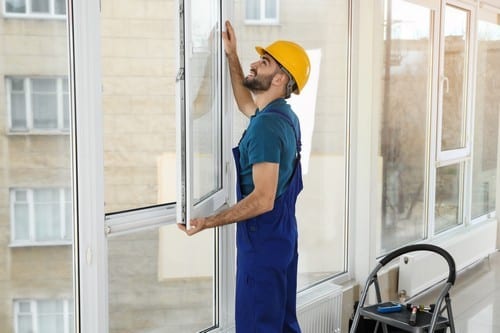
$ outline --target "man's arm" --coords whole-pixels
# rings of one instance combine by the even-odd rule
[[[178,224],[179,228],[183,230],[189,235],[195,234],[204,229],[211,228],[245,220],[262,214],[272,210],[274,207],[274,203],[278,184],[279,164],[275,163],[264,162],[253,165],[252,169],[254,185],[254,190],[246,197],[230,208],[222,212],[212,216],[200,218],[196,218],[190,221],[191,229],[186,230],[186,225]]]
[[[236,37],[232,26],[229,21],[226,21],[226,31],[222,33],[226,56],[227,58],[233,91],[236,102],[240,111],[248,117],[252,116],[255,112],[257,108],[256,104],[255,104],[251,93],[247,88],[243,86],[244,75],[237,52],[237,48]]]

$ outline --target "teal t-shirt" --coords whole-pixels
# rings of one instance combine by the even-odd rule
[[[269,110],[276,110],[288,116],[295,125],[298,130],[300,121],[284,99],[278,99],[269,104],[250,118],[250,122],[244,135],[239,144],[240,154],[240,164],[241,168],[240,179],[241,189],[244,197],[253,191],[254,187],[252,175],[252,168],[253,164],[264,162],[279,163],[279,175],[277,193],[276,197],[279,197],[284,191],[293,173],[297,151],[296,146],[296,138],[293,127],[282,116]]]

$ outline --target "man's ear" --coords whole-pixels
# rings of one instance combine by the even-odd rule
[[[281,72],[280,72],[275,75],[274,76],[272,82],[276,85],[280,85],[286,86],[287,81],[288,77],[285,73]]]

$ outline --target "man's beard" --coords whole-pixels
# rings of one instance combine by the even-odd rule
[[[245,77],[243,81],[243,85],[247,88],[253,92],[262,91],[266,91],[270,88],[272,81],[274,77],[274,74],[263,77],[260,77],[256,75],[252,77],[254,78]]]

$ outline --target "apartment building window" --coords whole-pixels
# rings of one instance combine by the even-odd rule
[[[74,317],[72,304],[72,300],[46,299],[42,300],[24,299],[24,300],[14,300],[14,333],[30,333],[34,332],[39,333],[70,333],[74,332]]]
[[[245,15],[245,19],[246,23],[263,24],[270,24],[279,22],[279,0],[246,0]]]
[[[23,17],[48,18],[53,17],[57,17],[64,18],[66,14],[66,0],[5,0],[4,12],[6,16]]]
[[[71,196],[70,190],[66,188],[41,188],[37,189],[11,189],[11,200],[10,208],[11,214],[11,239],[13,245],[38,244],[68,243],[71,241],[72,229]]]
[[[56,133],[69,131],[69,110],[68,81],[66,77],[17,77],[13,76],[6,78],[7,102],[9,117],[9,127],[10,133]]]

